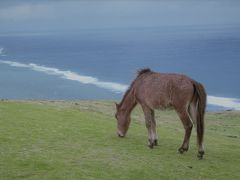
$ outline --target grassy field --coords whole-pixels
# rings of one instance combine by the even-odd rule
[[[144,124],[143,115],[139,108],[135,110],[132,116],[132,122],[126,138],[118,138],[116,134],[116,121],[114,117],[114,104],[110,102],[94,102],[89,101],[69,102],[32,101],[27,102],[1,101],[0,104],[0,179],[99,179],[173,179],[240,179],[240,112],[229,112],[207,113],[206,118],[206,127],[205,140],[206,154],[204,160],[198,160],[196,156],[196,135],[195,130],[191,139],[190,150],[186,153],[182,155],[178,154],[177,149],[181,145],[183,138],[183,129],[180,121],[174,111],[169,110],[165,111],[160,111],[156,114],[158,126],[159,146],[153,149],[147,148],[147,131]]]

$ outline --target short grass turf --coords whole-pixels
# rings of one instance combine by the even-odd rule
[[[116,121],[114,117],[114,104],[111,102],[81,101],[77,102],[63,102],[37,101],[25,102],[3,101],[0,104],[0,179],[96,179],[205,179],[240,179],[240,112],[233,112],[207,113],[206,118],[205,144],[206,154],[203,160],[198,160],[196,156],[197,152],[196,145],[196,134],[194,130],[193,132],[189,151],[181,155],[177,153],[177,148],[181,145],[184,132],[180,121],[174,111],[170,110],[164,111],[160,111],[156,114],[158,127],[159,145],[153,149],[147,148],[147,131],[145,127],[141,110],[137,108],[132,115],[133,119],[128,133],[126,138],[118,138],[116,134]]]

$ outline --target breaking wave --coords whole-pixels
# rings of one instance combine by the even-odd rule
[[[25,68],[44,73],[50,75],[54,75],[62,78],[79,82],[83,84],[87,84],[94,85],[98,87],[103,88],[108,90],[113,91],[117,93],[121,93],[125,91],[126,90],[128,86],[123,84],[112,82],[101,81],[97,78],[89,76],[81,75],[77,73],[71,71],[61,70],[56,68],[48,67],[31,63],[27,64],[11,61],[6,61],[0,60],[0,63],[9,65],[15,67]]]
[[[240,110],[240,99],[234,98],[219,97],[213,96],[208,96],[207,101],[209,105],[213,105],[222,107],[230,109],[239,110]]]
[[[102,81],[95,77],[89,76],[81,75],[75,72],[65,70],[61,70],[56,68],[48,67],[31,63],[27,64],[11,61],[0,60],[0,63],[10,65],[8,66],[23,68],[31,69],[31,70],[44,73],[50,75],[58,76],[58,77],[70,80],[79,82],[83,84],[88,84],[97,86],[97,87],[106,89],[117,93],[121,93],[125,92],[128,87],[128,85],[119,83]],[[240,99],[234,98],[218,97],[209,95],[207,98],[208,105],[212,105],[226,108],[236,110],[240,110]],[[3,49],[4,48],[0,48],[0,54],[2,53]]]

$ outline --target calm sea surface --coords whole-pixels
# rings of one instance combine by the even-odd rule
[[[203,83],[206,87],[208,94],[215,97],[240,98],[240,27],[204,27],[172,27],[168,28],[127,29],[86,30],[75,32],[70,32],[62,33],[54,32],[34,34],[0,34],[0,68],[0,98],[17,99],[67,99],[71,100],[88,99],[120,99],[124,88],[131,82],[135,75],[136,70],[140,68],[148,67],[155,71],[164,72],[173,72],[186,74],[195,79]],[[75,80],[72,76],[77,75],[83,76],[83,80]],[[72,73],[70,78],[64,77],[67,72]],[[208,105],[210,110],[216,110],[217,107]],[[111,89],[111,87],[117,85]]]

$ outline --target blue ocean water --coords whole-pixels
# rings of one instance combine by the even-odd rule
[[[141,68],[148,67],[155,71],[164,72],[170,72],[186,74],[194,79],[199,81],[204,84],[209,95],[216,97],[234,98],[235,103],[239,103],[240,93],[239,73],[240,65],[240,27],[165,27],[165,28],[119,29],[98,29],[84,30],[76,32],[48,32],[40,33],[0,34],[0,59],[3,63],[0,63],[0,98],[17,99],[100,99],[120,99],[124,88],[120,88],[118,93],[115,88],[104,88],[106,82],[117,83],[124,86],[129,84],[135,76],[136,70]],[[72,78],[64,78],[63,74],[68,71],[80,75],[94,78],[98,78],[96,82],[90,83],[80,80],[77,81]],[[52,72],[36,69],[30,65],[33,64],[47,68],[54,68],[63,72],[57,74]],[[208,107],[211,110],[217,110],[216,104]],[[19,63],[16,67],[11,62]],[[229,104],[226,108],[232,108]]]

